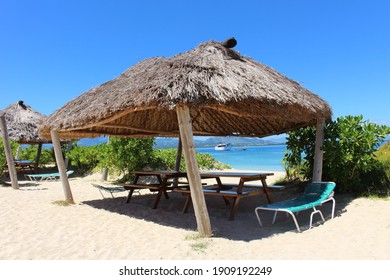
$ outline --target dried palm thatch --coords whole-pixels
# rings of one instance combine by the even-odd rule
[[[40,138],[38,132],[38,125],[44,122],[48,117],[36,111],[22,101],[19,101],[15,103],[2,110],[1,113],[4,114],[10,138],[15,141],[22,144],[32,144],[49,143],[50,141]]]
[[[160,57],[147,59],[133,66],[116,78],[86,92],[68,103],[51,115],[40,129],[41,136],[50,138],[50,130],[58,130],[60,137],[73,138],[93,137],[101,135],[128,136],[132,137],[177,136],[179,131],[175,107],[184,104],[189,105],[194,135],[237,136],[254,136],[261,137],[285,132],[295,128],[315,124],[317,119],[329,119],[331,115],[331,108],[324,100],[273,69],[239,53],[229,47],[234,46],[213,41],[208,41],[189,51],[169,58]]]

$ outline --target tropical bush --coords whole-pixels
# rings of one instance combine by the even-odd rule
[[[177,149],[170,148],[168,149],[164,149],[154,150],[154,154],[156,166],[160,166],[161,169],[171,170],[175,169],[177,153]],[[213,157],[209,154],[196,153],[197,160],[199,169],[204,170],[217,169],[215,170],[227,169],[232,168],[228,165],[218,161]],[[182,155],[181,160],[180,170],[186,170],[184,155]]]
[[[76,167],[77,171],[82,174],[91,171],[96,168],[99,163],[99,159],[103,157],[102,152],[102,148],[99,146],[81,146],[73,145],[71,151],[67,152],[66,155],[69,160],[71,165]]]
[[[153,150],[154,138],[143,139],[123,138],[115,138],[111,137],[108,144],[104,144],[95,146],[79,146],[75,145],[71,151],[66,154],[70,161],[71,165],[75,166],[79,172],[83,174],[95,170],[101,171],[104,168],[108,168],[110,174],[123,176],[118,181],[127,181],[132,179],[130,172],[136,170],[158,169],[173,170],[175,169],[177,149],[165,149]],[[221,163],[210,155],[197,153],[197,158],[200,169],[219,169],[230,168],[229,166]],[[184,157],[182,157],[180,170],[186,170]]]
[[[383,141],[386,136],[390,134],[390,127],[377,125],[364,120],[362,116],[345,116],[333,121],[326,125],[323,149],[324,154],[323,169],[323,180],[336,181],[338,192],[351,192],[366,195],[370,194],[381,195],[387,195],[390,190],[390,182],[389,178],[386,174],[386,165],[378,160],[375,155],[375,152]],[[287,140],[287,152],[284,158],[285,162],[289,169],[299,170],[299,174],[309,181],[312,177],[314,159],[315,139],[315,127],[309,127],[294,130],[288,133]]]
[[[123,174],[121,181],[126,181],[132,179],[130,172],[136,170],[144,170],[154,162],[153,153],[154,138],[139,139],[127,138],[110,138],[109,145],[101,145],[103,152],[98,166],[100,169],[106,167],[112,172],[119,174]]]
[[[385,170],[386,174],[387,177],[390,178],[390,141],[388,141],[388,142],[382,145],[375,153],[375,155],[380,163],[383,165],[383,169]]]
[[[36,160],[38,149],[38,145],[26,145],[22,150],[20,157],[20,159],[22,159],[29,160],[34,162]],[[40,166],[55,162],[54,149],[42,148],[39,162]]]

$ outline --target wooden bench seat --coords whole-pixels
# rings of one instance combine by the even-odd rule
[[[126,202],[125,201],[126,204],[130,202],[132,196],[134,191],[136,190],[145,189],[149,189],[149,191],[154,192],[158,192],[155,203],[152,209],[156,209],[159,202],[162,194],[164,194],[165,198],[169,200],[169,197],[167,193],[167,191],[171,191],[175,188],[171,185],[163,188],[160,183],[150,184],[128,184],[122,184],[122,186],[127,190],[129,190],[129,193]]]
[[[272,186],[267,186],[270,191],[278,191],[283,190],[287,187],[286,186],[280,185],[270,185]],[[262,188],[262,185],[256,184],[246,184],[245,183],[244,188]],[[229,188],[227,187],[234,188],[238,188],[238,184],[230,183],[223,183],[223,186]],[[218,185],[217,184],[213,185],[218,187]]]

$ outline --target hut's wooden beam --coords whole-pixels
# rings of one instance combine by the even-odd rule
[[[102,175],[101,180],[103,181],[107,181],[108,175],[108,168],[106,167],[104,167],[102,173]],[[106,145],[109,145],[110,143],[110,137],[108,137]]]
[[[201,236],[208,237],[212,237],[211,225],[207,209],[203,192],[201,178],[199,172],[198,164],[196,158],[195,145],[193,136],[191,119],[189,109],[187,106],[177,106],[176,109],[180,131],[180,135],[183,147],[184,155],[187,169],[187,173],[190,186],[191,196],[197,222],[198,230]]]
[[[98,127],[115,128],[120,129],[124,129],[137,131],[154,134],[163,134],[167,135],[168,134],[172,134],[172,136],[177,135],[178,135],[178,131],[167,132],[167,131],[154,130],[150,129],[140,128],[135,127],[121,124],[109,123],[104,123],[106,124],[102,124],[98,125]]]
[[[73,141],[67,143],[67,148],[66,153],[69,153],[72,149],[73,145]],[[65,168],[67,169],[69,164],[69,158],[67,157],[66,156],[64,160],[65,164]]]
[[[180,169],[182,154],[183,148],[181,139],[180,136],[178,140],[177,152],[175,166],[175,171],[180,171]],[[179,178],[174,178],[173,182],[173,186],[175,187],[179,186],[178,185]]]
[[[16,155],[15,156],[15,160],[19,160],[20,158],[20,157],[22,150],[22,146],[23,145],[19,144]]]
[[[238,111],[224,106],[218,105],[207,105],[204,107],[211,109],[224,112],[230,114],[232,114],[237,116],[241,116],[245,115],[243,114]]]
[[[17,189],[19,188],[14,160],[13,159],[12,152],[9,139],[8,131],[4,115],[0,115],[0,128],[2,132],[3,143],[7,162],[9,174],[11,181],[12,188]]]
[[[66,167],[61,148],[60,139],[57,131],[52,130],[51,133],[52,143],[54,148],[55,156],[60,176],[66,201],[70,203],[74,204],[74,202],[69,182],[66,172]]]
[[[139,111],[152,110],[154,110],[158,108],[158,106],[150,106],[146,107],[139,107],[133,108],[119,112],[115,114],[114,115],[99,121],[91,123],[87,125],[83,126],[77,126],[76,128],[72,128],[70,127],[66,129],[67,131],[82,130],[86,130],[93,127],[97,127],[102,126],[102,125],[111,123],[116,120],[131,113]]]
[[[40,143],[39,142],[38,147],[37,153],[34,165],[34,172],[37,172],[39,164],[42,151],[42,147],[43,145],[44,144]]]
[[[313,173],[313,177],[312,181],[315,182],[320,182],[322,179],[323,158],[323,153],[322,149],[324,138],[324,134],[325,120],[321,119],[317,121],[316,130],[315,154],[314,157]]]

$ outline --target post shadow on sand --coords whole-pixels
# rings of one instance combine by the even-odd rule
[[[241,202],[237,212],[235,220],[231,221],[228,220],[230,209],[220,197],[207,197],[206,202],[209,212],[211,223],[213,226],[213,236],[217,238],[225,238],[237,241],[252,241],[291,231],[296,232],[296,229],[293,220],[282,213],[279,213],[276,223],[272,225],[273,213],[269,212],[262,213],[262,217],[264,228],[260,227],[254,212],[255,207],[267,203],[265,199],[257,197],[251,197],[246,199]],[[134,196],[129,204],[125,204],[126,196],[112,198],[83,201],[82,203],[91,207],[104,210],[118,214],[155,223],[166,226],[196,231],[197,224],[192,207],[188,213],[182,213],[182,209],[185,199],[180,193],[169,193],[169,199],[162,198],[157,209],[152,209],[156,194],[153,193]],[[336,197],[335,219],[347,210],[344,209],[350,202],[352,198],[345,196]],[[298,214],[298,220],[303,231],[307,230],[309,226],[310,211],[304,211]],[[331,202],[320,207],[324,215],[326,221],[324,227],[329,220],[331,212]],[[295,192],[275,194],[275,201],[295,196]],[[319,217],[313,219],[313,227],[324,225]]]

